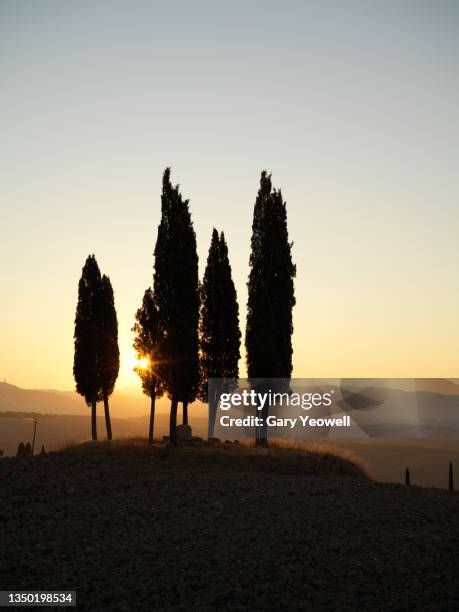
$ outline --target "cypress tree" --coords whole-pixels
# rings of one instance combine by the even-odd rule
[[[113,392],[118,375],[120,366],[118,340],[118,323],[114,300],[114,295],[109,276],[103,275],[101,282],[101,288],[100,295],[101,303],[99,311],[101,316],[100,327],[101,325],[100,346],[100,360],[99,364],[101,385],[107,433],[107,439],[111,441],[112,437],[111,423],[109,409],[109,397]]]
[[[150,397],[150,420],[149,427],[148,446],[151,447],[153,442],[155,411],[155,401],[157,397],[161,397],[164,392],[164,386],[161,380],[158,376],[158,371],[161,366],[161,356],[162,336],[159,324],[159,315],[152,290],[149,287],[145,292],[143,298],[142,305],[137,311],[136,316],[136,320],[133,330],[135,334],[134,345],[138,359],[146,358],[148,362],[145,367],[139,367],[135,369],[141,379],[143,392]]]
[[[16,456],[19,457],[24,457],[25,455],[25,446],[23,442],[20,442],[17,449],[17,453]]]
[[[200,344],[201,372],[200,400],[209,402],[209,416],[208,435],[209,439],[213,437],[217,407],[220,394],[224,392],[228,392],[238,377],[238,362],[240,355],[240,347],[239,312],[235,287],[232,278],[231,269],[228,257],[228,249],[223,232],[219,235],[214,228],[201,290]],[[221,381],[215,381],[212,387],[212,396],[208,395],[208,378],[225,379],[225,383]]]
[[[77,392],[83,396],[88,406],[91,406],[92,439],[97,440],[96,406],[101,397],[100,356],[101,312],[101,289],[102,285],[100,271],[94,255],[89,255],[83,268],[78,288],[78,300],[75,319],[74,344],[74,363],[73,370]]]
[[[261,379],[274,378],[278,379],[279,391],[288,387],[292,369],[292,347],[291,338],[293,330],[292,317],[292,309],[295,303],[293,280],[296,274],[296,266],[292,263],[291,250],[292,245],[288,239],[286,206],[280,190],[272,190],[271,177],[264,171],[261,175],[260,186],[254,209],[248,289],[248,301],[246,335],[245,341],[246,345],[248,375],[253,385],[259,386],[261,391],[265,384]],[[269,406],[265,405],[261,415],[265,424],[257,433],[257,444],[267,445],[267,430],[266,421]]]
[[[189,210],[189,201],[182,199],[178,186],[173,187],[170,181],[170,168],[166,168],[163,177],[163,186],[161,199],[162,213],[155,250],[154,293],[158,310],[160,331],[163,336],[163,361],[160,368],[160,376],[165,382],[168,394],[171,400],[170,427],[170,443],[176,445],[176,422],[178,401],[187,404],[195,399],[199,382],[198,337],[199,304],[198,285],[198,259],[196,249],[196,239]]]

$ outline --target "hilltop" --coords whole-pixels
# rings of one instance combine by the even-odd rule
[[[453,610],[459,607],[456,570],[459,545],[459,495],[440,490],[375,483],[366,476],[364,468],[349,455],[334,455],[324,447],[315,463],[297,456],[289,449],[259,452],[236,445],[170,449],[160,446],[149,452],[141,442],[87,444],[28,460],[9,458],[0,460],[1,499],[0,518],[5,528],[1,571],[4,588],[27,589],[77,589],[78,609],[118,612],[150,610],[364,610]]]

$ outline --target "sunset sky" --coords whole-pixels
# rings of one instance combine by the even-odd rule
[[[202,277],[213,225],[226,233],[244,328],[252,212],[261,169],[268,169],[287,200],[289,229],[297,271],[294,317],[294,377],[458,377],[459,365],[459,3],[452,1],[369,2],[365,1],[211,2],[0,1],[0,166],[1,246],[0,378],[23,387],[73,389],[73,328],[78,282],[86,256],[94,252],[102,271],[111,277],[118,311],[121,358],[119,389],[139,386],[132,369],[131,326],[145,288],[152,284],[153,252],[159,219],[161,174],[167,165],[189,201],[197,237]]]

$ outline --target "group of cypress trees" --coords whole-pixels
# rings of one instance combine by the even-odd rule
[[[239,311],[224,234],[213,230],[203,282],[199,285],[195,234],[189,210],[189,201],[182,198],[178,186],[171,185],[169,168],[164,171],[161,202],[162,213],[156,241],[153,289],[146,289],[141,307],[136,314],[134,347],[139,358],[148,357],[148,367],[138,369],[144,391],[151,399],[149,445],[153,439],[155,398],[166,394],[171,401],[170,422],[170,442],[176,444],[177,406],[183,404],[183,422],[188,423],[187,405],[198,398],[209,403],[209,437],[213,436],[219,394],[230,390],[237,380],[240,349]],[[292,309],[295,303],[293,281],[296,272],[291,256],[291,244],[288,239],[286,206],[280,190],[272,189],[271,176],[263,171],[254,210],[248,290],[246,344],[248,377],[255,388],[261,379],[276,378],[288,384],[292,370]],[[267,444],[266,427],[257,432],[257,444]],[[208,381],[216,378],[212,388],[212,397],[208,395]]]
[[[73,370],[77,392],[83,396],[88,406],[91,406],[92,439],[97,441],[97,429],[96,410],[97,402],[103,401],[107,434],[107,439],[112,439],[112,434],[109,409],[109,397],[112,393],[118,376],[119,367],[118,325],[113,291],[109,277],[101,274],[94,255],[89,255],[84,265],[78,288],[78,300],[75,321],[74,346],[74,363]]]
[[[207,379],[212,378],[237,378],[240,342],[238,307],[225,238],[214,229],[203,284],[199,286],[196,241],[187,202],[182,199],[178,186],[172,187],[170,180],[170,170],[166,169],[163,179],[162,214],[155,251],[154,291],[149,287],[145,292],[141,307],[136,314],[134,347],[139,358],[148,357],[147,366],[137,369],[142,381],[143,390],[151,399],[150,422],[148,444],[152,444],[154,427],[155,399],[166,393],[171,401],[170,442],[176,444],[177,403],[183,404],[183,423],[188,424],[188,404],[198,398],[207,402]],[[209,432],[213,432],[216,405],[214,397],[210,402]]]
[[[168,167],[163,174],[161,202],[161,216],[154,253],[153,287],[146,290],[134,324],[134,347],[138,357],[145,360],[145,367],[137,367],[144,393],[151,399],[148,445],[153,443],[156,398],[166,395],[170,400],[170,441],[174,446],[177,441],[176,424],[179,403],[183,408],[183,423],[188,424],[188,405],[198,398],[209,403],[209,437],[213,436],[219,393],[229,390],[237,380],[241,337],[239,326],[239,311],[224,234],[213,230],[203,282],[199,283],[196,237],[187,200],[183,199],[178,186],[172,186]],[[271,176],[262,171],[259,191],[255,203],[252,230],[246,335],[245,341],[248,376],[253,387],[259,385],[260,379],[275,378],[288,383],[292,370],[292,309],[295,303],[293,280],[296,272],[291,256],[291,244],[288,239],[286,207],[280,190],[272,189]],[[117,322],[112,289],[108,277],[101,275],[94,256],[88,256],[80,282],[75,328],[75,350],[74,373],[78,391],[92,407],[93,439],[96,439],[96,403],[103,399],[107,425],[107,437],[111,439],[108,398],[113,390],[119,367],[119,355],[117,339]],[[257,444],[266,444],[267,437],[265,428],[257,433]],[[207,383],[210,378],[226,380],[212,385],[213,395],[209,398]]]

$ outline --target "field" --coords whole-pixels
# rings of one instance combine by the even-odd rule
[[[377,483],[366,477],[365,466],[348,454],[324,446],[300,450],[293,446],[260,451],[238,444],[170,449],[160,445],[148,452],[141,440],[127,442],[86,444],[27,460],[8,458],[0,460],[1,501],[0,517],[4,530],[1,570],[3,589],[76,589],[78,609],[95,611],[184,610],[453,610],[458,609],[457,556],[459,548],[459,495],[440,490]]]

